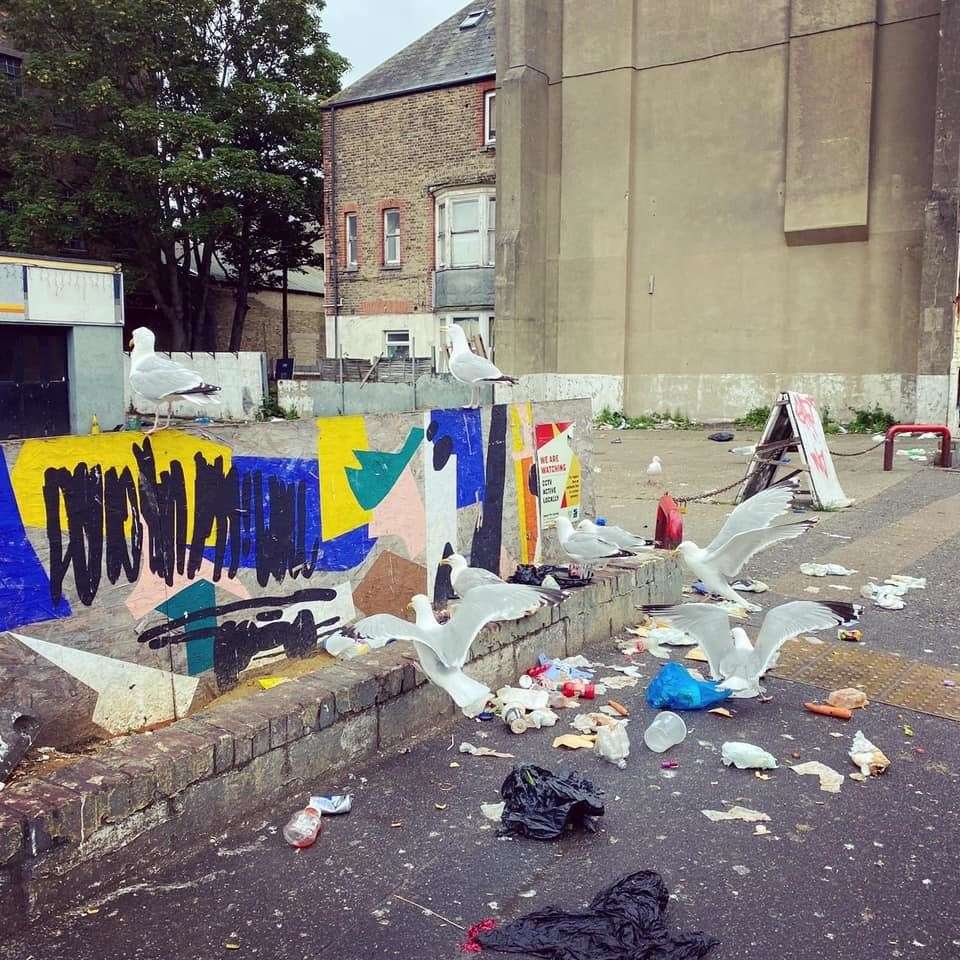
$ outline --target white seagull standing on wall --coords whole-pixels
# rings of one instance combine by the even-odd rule
[[[155,423],[146,433],[152,433],[158,428],[161,404],[167,403],[167,421],[163,428],[168,428],[171,424],[173,403],[178,400],[187,400],[199,406],[220,403],[213,395],[220,390],[219,386],[206,384],[198,373],[170,359],[156,354],[154,350],[155,336],[149,328],[139,327],[133,331],[130,343],[131,359],[129,380],[133,391],[156,405]]]
[[[479,386],[484,383],[506,382],[512,384],[517,384],[516,378],[503,374],[491,361],[472,352],[463,329],[458,324],[451,324],[448,329],[448,334],[451,350],[449,369],[455,380],[471,386],[471,401],[467,408],[479,408]]]

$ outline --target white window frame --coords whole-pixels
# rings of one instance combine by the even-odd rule
[[[495,105],[496,89],[485,92],[484,98],[484,141],[486,146],[494,146],[496,142],[495,115]],[[491,120],[493,120],[493,124],[491,127]]]
[[[344,216],[346,267],[348,269],[357,269],[359,264],[359,221],[357,212],[347,212]],[[350,230],[351,220],[354,226],[353,237]]]
[[[413,358],[413,342],[409,329],[404,329],[400,330],[395,329],[391,330],[384,330],[384,357],[391,358],[390,351],[390,346],[406,346],[407,350],[407,358]],[[402,336],[404,339],[391,339],[391,337],[398,338]]]
[[[449,190],[437,195],[435,220],[437,227],[436,234],[436,263],[438,269],[461,267],[491,267],[495,265],[495,242],[490,244],[490,234],[495,235],[495,207],[496,193],[493,187],[477,187],[469,189]],[[452,204],[457,201],[473,200],[479,205],[478,218],[478,231],[479,261],[474,263],[453,263],[452,242],[453,233],[452,224]]]
[[[392,207],[383,209],[383,265],[388,266],[401,266],[401,213],[399,207]],[[396,238],[396,259],[391,259],[389,255],[389,240]],[[392,214],[396,214],[396,231],[391,233],[388,228],[388,217]]]

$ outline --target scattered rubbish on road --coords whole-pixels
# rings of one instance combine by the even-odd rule
[[[581,733],[587,734],[596,733],[601,727],[612,727],[618,725],[619,720],[604,713],[590,713],[586,714],[578,714],[572,722],[572,726]]]
[[[729,452],[735,456],[751,457],[755,454],[757,447],[755,443],[751,445],[745,445],[731,448]]]
[[[814,775],[819,777],[821,791],[832,793],[839,793],[845,776],[819,761],[808,761],[801,764],[795,765],[790,768],[799,775]]]
[[[437,811],[444,811],[447,809],[448,805],[444,803],[434,802],[434,806]]]
[[[659,709],[701,710],[711,707],[729,698],[733,691],[719,689],[715,681],[699,681],[693,678],[687,669],[675,661],[671,661],[664,664],[648,686],[646,693],[647,703],[652,707]]]
[[[554,906],[519,918],[500,927],[477,932],[473,938],[483,949],[506,953],[522,953],[552,960],[632,960],[641,956],[649,960],[694,960],[705,956],[721,942],[699,931],[672,935],[667,930],[665,914],[669,901],[669,892],[658,873],[644,870],[627,876],[597,894],[587,909],[567,912]]]
[[[629,738],[625,723],[619,723],[611,727],[601,727],[597,734],[594,746],[594,751],[599,757],[612,763],[622,769],[626,767],[626,759],[629,755],[630,749]]]
[[[926,578],[916,578],[903,575],[891,575],[883,583],[869,582],[862,587],[861,594],[864,598],[872,600],[874,604],[884,609],[899,610],[904,608],[906,602],[901,598],[912,590],[926,589]]]
[[[903,724],[902,730],[905,736],[910,737],[914,737],[914,731],[912,727],[908,724]]]
[[[730,442],[734,439],[734,433],[729,431],[718,431],[708,435],[708,439],[715,442],[725,443]]]
[[[860,768],[860,774],[851,774],[852,779],[866,778],[870,776],[878,776],[884,773],[890,765],[891,761],[886,756],[877,746],[865,737],[862,731],[858,730],[853,739],[849,752],[849,756],[853,763]]]
[[[755,593],[763,593],[769,591],[769,586],[765,582],[748,578],[734,581],[731,585],[732,589],[742,592]]]
[[[862,641],[862,631],[858,629],[838,629],[837,638],[839,641],[852,642],[856,642],[858,643]]]
[[[460,945],[460,949],[464,952],[469,953],[481,953],[482,947],[477,938],[481,934],[494,930],[497,926],[497,922],[495,918],[487,918],[480,921],[469,928],[465,942]]]
[[[284,683],[290,682],[291,678],[279,676],[258,677],[257,682],[262,689],[267,690]]]
[[[504,752],[500,752],[487,747],[476,746],[468,742],[462,742],[459,747],[459,752],[473,755],[479,757],[493,757],[503,759],[510,759],[514,758],[514,754]]]
[[[841,688],[830,693],[827,698],[827,702],[830,706],[850,710],[858,709],[866,707],[868,703],[867,697],[864,691],[856,688]]]
[[[771,835],[771,831],[765,825],[761,824],[756,824],[754,831],[754,836],[766,836]]]
[[[734,765],[738,769],[777,769],[778,765],[776,758],[770,753],[755,745],[749,743],[736,741],[728,741],[723,744],[721,750],[721,757],[723,764],[727,766]]]
[[[630,712],[628,708],[617,700],[611,700],[608,701],[608,705],[622,717],[628,717]]]
[[[517,893],[518,897],[528,899],[532,899],[537,895],[537,891],[534,889],[530,889]]]
[[[800,572],[805,575],[815,577],[838,576],[850,576],[855,574],[859,571],[847,568],[839,564],[805,563],[800,565]]]
[[[291,846],[295,848],[305,848],[314,844],[321,830],[321,812],[310,805],[295,813],[284,827],[282,833],[284,840]]]
[[[231,951],[240,950],[240,943],[238,938],[232,936],[224,942],[224,948]]]
[[[593,749],[597,738],[596,735],[580,734],[562,734],[553,739],[552,746],[556,748],[581,749]]]
[[[686,724],[679,715],[670,711],[664,711],[659,713],[652,723],[644,731],[643,738],[646,745],[652,752],[661,753],[683,742],[687,734]]]
[[[815,714],[831,717],[843,720],[849,720],[853,717],[850,709],[842,707],[810,702],[804,702],[803,706],[808,711]]]
[[[325,816],[346,814],[352,810],[352,795],[342,795],[312,796],[308,806],[318,811]]]
[[[957,682],[952,679],[944,679],[943,682],[943,686],[948,687],[957,687]]]
[[[764,781],[772,779],[769,774],[764,774],[758,770],[754,770],[754,778]]]
[[[700,812],[712,822],[729,821],[741,821],[750,823],[769,822],[771,818],[765,813],[745,807],[735,805],[724,811],[707,809]]]
[[[518,706],[510,706],[504,709],[502,716],[505,724],[514,734],[523,734],[528,728],[525,719],[525,713],[522,707]]]
[[[661,769],[668,770],[673,770],[678,769],[680,765],[678,759],[672,758],[661,761],[660,765]]]
[[[503,801],[498,803],[484,803],[480,805],[481,812],[484,817],[495,822],[500,822],[505,806]]]
[[[728,709],[723,707],[716,707],[708,710],[707,713],[718,715],[727,718],[733,718],[734,714]]]
[[[506,778],[501,788],[501,795],[505,804],[501,821],[506,830],[532,839],[554,839],[569,827],[581,826],[591,831],[597,830],[592,818],[604,815],[603,801],[592,783],[574,772],[561,776],[534,765],[524,765],[515,768]]]
[[[624,675],[620,675],[601,678],[600,682],[606,689],[625,689],[634,687],[639,683],[638,678]]]

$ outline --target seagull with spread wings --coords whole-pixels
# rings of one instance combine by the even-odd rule
[[[220,390],[219,386],[207,384],[197,372],[169,358],[162,356],[154,352],[155,336],[149,328],[139,327],[133,331],[130,343],[131,359],[129,379],[132,389],[138,394],[156,405],[155,423],[146,433],[152,433],[158,428],[161,404],[167,403],[167,420],[164,428],[169,428],[172,417],[173,403],[179,400],[187,400],[199,406],[220,403],[213,395]]]
[[[421,594],[414,596],[409,604],[416,616],[415,624],[390,614],[377,614],[363,619],[343,629],[340,633],[377,648],[393,640],[408,640],[412,642],[423,670],[429,679],[447,692],[460,708],[481,704],[491,693],[490,689],[467,675],[462,669],[468,658],[472,643],[483,628],[493,622],[518,620],[538,610],[545,602],[535,589],[518,593],[512,584],[487,584],[473,588],[455,607],[449,620],[442,624],[438,622],[428,597]]]
[[[468,343],[464,330],[458,324],[454,323],[448,327],[448,334],[451,350],[449,369],[455,380],[471,386],[471,397],[470,408],[479,407],[479,386],[484,383],[493,383],[500,382],[517,384],[516,378],[504,374],[488,359],[473,353]]]
[[[843,602],[791,601],[771,609],[764,618],[756,640],[752,643],[744,630],[739,627],[731,629],[729,616],[722,608],[708,603],[689,603],[665,608],[646,607],[650,615],[688,633],[705,653],[713,679],[721,679],[720,688],[733,690],[732,696],[738,698],[756,697],[761,694],[760,678],[774,666],[780,649],[786,641],[803,633],[856,622],[862,611],[862,606]]]
[[[789,511],[797,486],[796,481],[770,487],[738,505],[729,515],[719,532],[707,547],[702,548],[692,541],[682,541],[677,549],[683,562],[696,579],[701,580],[709,592],[756,612],[762,608],[743,599],[730,585],[729,581],[735,578],[753,556],[775,543],[799,537],[817,522],[813,519],[777,524],[771,522]]]

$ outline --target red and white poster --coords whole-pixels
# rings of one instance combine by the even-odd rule
[[[574,523],[581,518],[581,467],[579,459],[573,451],[571,441],[574,423],[548,423],[535,425],[541,522],[543,529],[555,527],[558,516],[562,514]]]
[[[796,435],[800,438],[800,451],[809,471],[811,489],[819,505],[824,508],[846,508],[852,503],[841,488],[827,443],[820,415],[813,398],[805,394],[787,391],[787,406]]]

